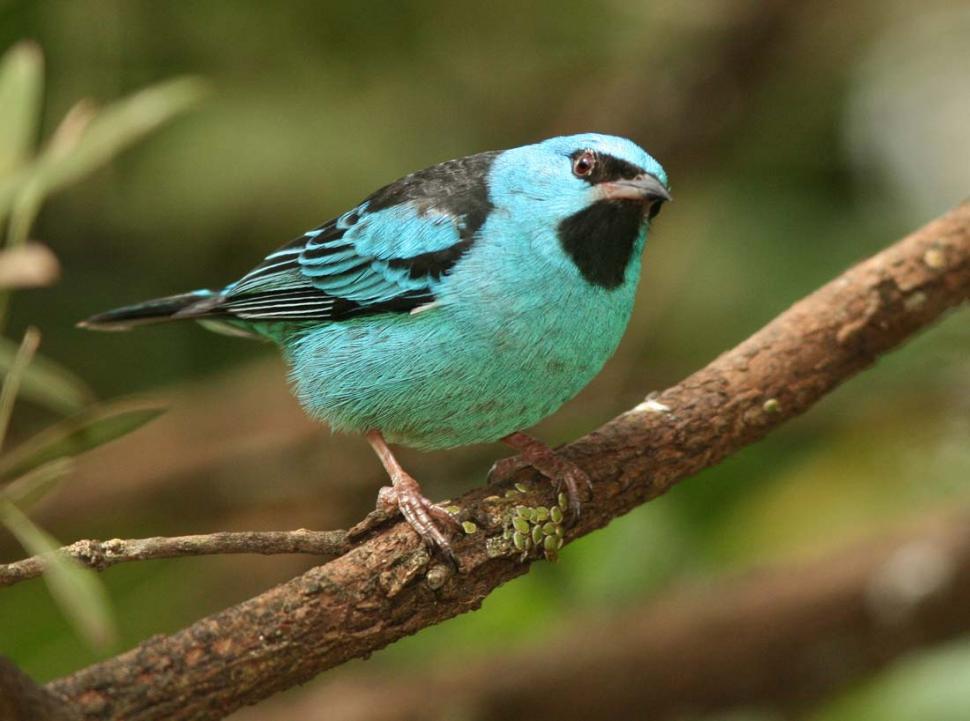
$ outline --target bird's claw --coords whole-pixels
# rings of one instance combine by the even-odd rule
[[[451,547],[450,536],[460,531],[460,525],[446,510],[432,502],[421,494],[419,484],[412,478],[403,474],[395,480],[395,487],[387,486],[380,488],[375,511],[367,517],[375,516],[379,523],[394,517],[400,514],[429,547],[440,549],[457,568],[458,561]],[[359,526],[368,522],[367,518],[351,530],[352,535]]]
[[[579,518],[583,505],[583,494],[590,497],[593,492],[593,482],[583,469],[570,463],[558,459],[554,470],[550,468],[534,466],[521,456],[511,456],[507,458],[501,458],[494,463],[489,471],[486,481],[489,485],[509,479],[524,468],[534,468],[544,476],[556,484],[556,494],[564,488],[569,505],[571,523]]]
[[[532,466],[527,461],[520,456],[516,455],[497,460],[492,466],[487,475],[486,484],[491,485],[506,480],[522,469]]]
[[[581,488],[588,496],[592,496],[592,482],[587,473],[574,464],[558,456],[555,451],[543,443],[521,432],[517,432],[504,437],[501,441],[521,452],[519,456],[501,459],[494,464],[489,475],[489,482],[507,479],[523,467],[530,466],[556,484],[557,495],[564,487],[570,511],[570,523],[574,523],[581,516],[582,500]]]
[[[593,488],[591,480],[587,473],[577,466],[564,461],[561,467],[562,473],[554,479],[557,483],[557,494],[564,486],[570,510],[570,523],[574,523],[580,518],[582,505],[581,488],[587,497],[591,497]]]
[[[507,480],[524,468],[531,467],[556,484],[556,492],[564,491],[568,500],[568,505],[571,512],[571,523],[580,517],[584,494],[588,499],[592,494],[592,481],[586,472],[574,465],[557,457],[555,464],[539,463],[535,465],[526,460],[520,455],[501,459],[495,462],[489,472],[487,479],[487,484],[493,484]]]

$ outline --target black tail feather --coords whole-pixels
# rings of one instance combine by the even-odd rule
[[[205,314],[192,312],[189,308],[219,294],[209,290],[199,290],[192,292],[155,299],[123,307],[98,314],[78,323],[78,327],[96,330],[127,330],[135,326],[200,316]]]

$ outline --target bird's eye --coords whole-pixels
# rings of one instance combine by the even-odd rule
[[[573,174],[580,178],[585,178],[591,175],[596,165],[596,156],[590,151],[582,151],[573,161]]]

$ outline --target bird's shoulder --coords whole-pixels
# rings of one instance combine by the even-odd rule
[[[488,172],[498,152],[486,152],[441,163],[403,177],[371,193],[354,208],[314,228],[269,254],[259,265],[223,291],[219,309],[245,319],[265,320],[286,319],[333,320],[379,312],[408,312],[435,301],[435,287],[472,246],[491,209],[487,184]]]
[[[368,212],[375,213],[396,206],[405,206],[413,209],[420,214],[429,212],[446,213],[477,229],[484,222],[490,208],[487,179],[490,168],[501,151],[489,151],[446,161],[415,172],[401,178],[377,190],[360,203]]]

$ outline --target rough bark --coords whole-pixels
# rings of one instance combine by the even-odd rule
[[[528,571],[532,556],[523,560],[504,536],[515,506],[553,506],[556,501],[548,485],[524,470],[516,478],[527,484],[525,492],[499,495],[493,487],[475,490],[456,500],[463,518],[477,523],[477,530],[454,544],[463,572],[457,576],[429,555],[411,529],[400,523],[379,531],[346,554],[250,600],[202,620],[175,634],[151,638],[131,651],[48,684],[48,689],[81,709],[84,719],[217,719],[353,658],[365,656],[397,639],[476,607],[496,586]],[[595,482],[581,519],[564,534],[568,543],[667,490],[678,481],[716,463],[813,405],[827,392],[970,296],[970,203],[965,203],[809,295],[748,339],[681,383],[562,449],[563,455],[580,465]]]
[[[669,591],[654,602],[606,620],[597,615],[570,620],[568,628],[536,645],[505,652],[482,663],[438,665],[421,673],[375,673],[362,670],[300,697],[242,712],[238,721],[269,721],[298,718],[302,721],[409,721],[456,718],[496,721],[507,719],[550,719],[578,721],[595,718],[683,719],[743,707],[780,710],[795,716],[911,651],[970,632],[970,516],[965,512],[945,517],[936,516],[877,540],[871,539],[814,560],[773,568],[763,568]]]

